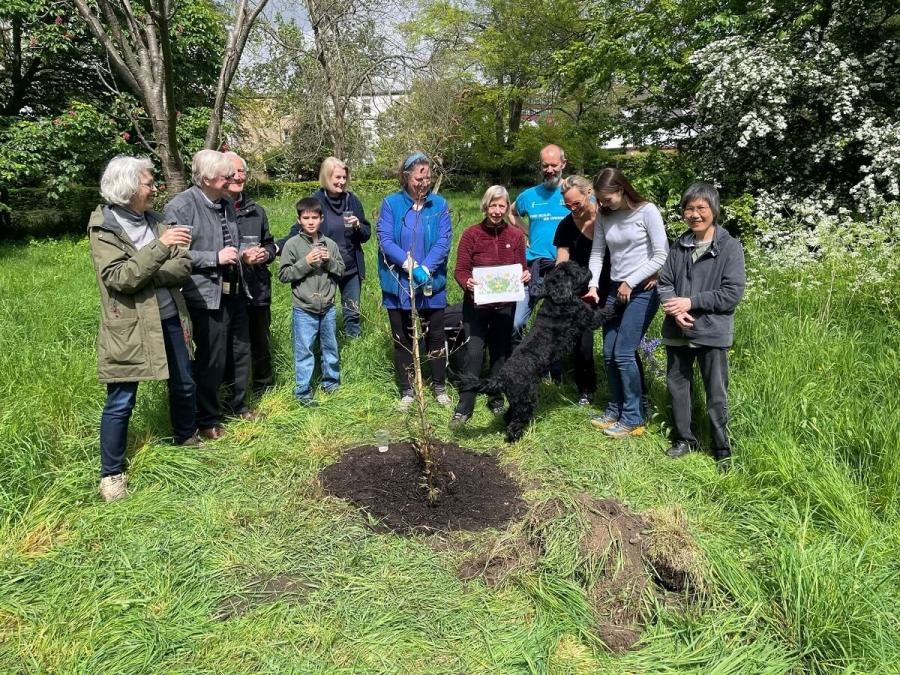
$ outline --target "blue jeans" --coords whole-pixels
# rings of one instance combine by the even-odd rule
[[[361,336],[360,313],[361,280],[358,273],[342,278],[338,285],[341,295],[343,326],[344,333],[349,337],[357,337]]]
[[[168,386],[170,418],[175,442],[180,443],[191,437],[196,430],[195,405],[195,390],[188,351],[185,344],[180,320],[177,316],[161,321],[169,372]],[[101,477],[121,473],[124,469],[128,426],[136,401],[138,381],[107,384],[107,399],[101,416],[100,433]]]
[[[321,384],[326,391],[335,389],[340,383],[339,356],[336,332],[336,309],[332,305],[323,315],[316,314],[294,307],[292,316],[293,341],[296,379],[295,396],[306,401],[312,398],[312,388],[311,383],[315,366],[314,345],[318,337],[321,353]]]
[[[603,324],[603,352],[608,381],[609,401],[606,411],[608,415],[618,418],[623,424],[638,426],[644,423],[641,407],[642,388],[640,371],[635,358],[635,351],[660,305],[656,288],[649,291],[637,289],[632,290],[631,298],[622,313]],[[613,281],[606,303],[607,307],[616,302],[616,292],[620,283]]]

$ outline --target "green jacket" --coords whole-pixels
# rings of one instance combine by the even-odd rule
[[[319,240],[325,244],[329,253],[329,260],[312,266],[305,260],[312,247],[312,241],[308,234],[301,231],[299,235],[289,238],[282,253],[278,277],[281,281],[292,284],[293,306],[314,314],[324,314],[334,303],[337,285],[345,270],[345,264],[336,243],[329,238],[320,236]]]
[[[100,293],[101,316],[97,340],[98,376],[101,383],[127,382],[168,379],[169,373],[161,321],[155,291],[157,287],[168,287],[178,310],[188,351],[192,355],[190,319],[179,287],[191,277],[192,259],[185,249],[165,246],[158,238],[138,251],[107,207],[98,207],[91,216],[88,227],[89,242]],[[149,211],[144,214],[158,236],[164,229],[161,215]]]

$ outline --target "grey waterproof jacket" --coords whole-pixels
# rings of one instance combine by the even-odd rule
[[[659,274],[658,291],[661,302],[676,297],[686,297],[691,299],[690,315],[695,319],[691,330],[681,330],[672,316],[665,316],[662,328],[663,338],[687,338],[693,343],[703,346],[724,348],[732,346],[734,333],[734,311],[744,292],[745,284],[745,271],[744,254],[740,242],[719,225],[716,229],[712,245],[696,262],[691,261],[694,248],[694,236],[691,230],[682,235],[670,249],[668,257]]]
[[[166,222],[192,226],[192,240],[189,251],[193,264],[191,277],[181,290],[189,307],[213,310],[220,308],[222,292],[222,268],[218,262],[218,253],[224,246],[224,239],[217,205],[209,202],[198,186],[192,186],[174,197],[164,208],[163,213]],[[239,247],[239,236],[234,208],[230,200],[224,199],[227,226],[235,247]],[[241,265],[237,264],[239,275]]]

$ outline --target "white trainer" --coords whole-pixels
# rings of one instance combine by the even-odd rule
[[[128,496],[127,487],[127,476],[123,473],[102,477],[99,486],[99,492],[102,498],[107,502],[113,502]]]

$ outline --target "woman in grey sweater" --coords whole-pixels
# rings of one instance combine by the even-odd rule
[[[597,291],[606,247],[610,250],[611,280],[609,293],[603,301],[607,305],[618,303],[624,305],[623,311],[615,318],[605,323],[603,329],[604,342],[603,349],[608,382],[609,402],[603,414],[592,419],[592,424],[609,436],[618,438],[642,434],[645,428],[641,400],[641,377],[634,353],[659,307],[655,278],[668,255],[668,244],[662,218],[657,207],[641,196],[618,169],[607,168],[598,175],[594,183],[595,194],[600,205],[599,228],[595,225],[593,243],[589,265],[591,276],[587,298],[599,301]]]

